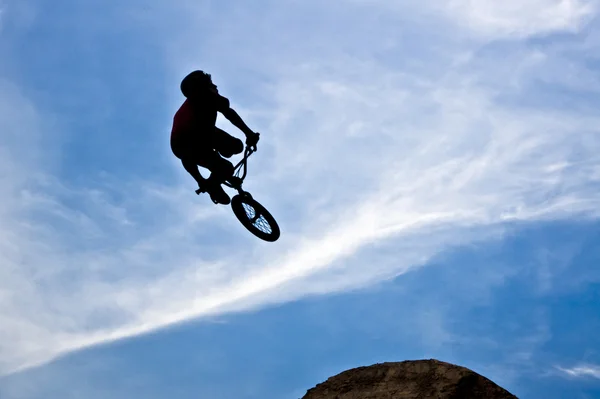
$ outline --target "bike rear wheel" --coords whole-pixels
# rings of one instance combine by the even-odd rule
[[[235,195],[231,201],[231,206],[234,213],[237,218],[247,230],[256,236],[266,241],[273,242],[277,240],[280,236],[280,229],[274,217],[259,203],[247,193]]]

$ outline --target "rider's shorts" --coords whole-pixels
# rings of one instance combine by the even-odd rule
[[[213,134],[181,136],[171,142],[171,147],[175,155],[182,160],[189,160],[202,167],[206,168],[212,172],[225,178],[233,174],[234,168],[231,162],[222,157],[228,158],[243,151],[243,142],[239,139],[214,126]]]
[[[171,148],[175,156],[181,159],[190,158],[194,159],[209,156],[216,151],[222,156],[228,158],[235,154],[240,154],[243,150],[243,141],[214,126],[212,133],[204,132],[206,133],[182,135],[171,141]]]

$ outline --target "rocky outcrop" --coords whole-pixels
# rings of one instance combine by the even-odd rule
[[[466,368],[437,360],[425,360],[381,363],[370,366],[351,369],[329,378],[324,382],[309,390],[302,399],[485,399],[516,399],[516,397],[490,380]]]

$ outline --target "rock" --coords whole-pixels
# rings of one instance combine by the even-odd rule
[[[330,378],[308,391],[302,399],[481,399],[517,399],[516,397],[486,378],[466,368],[437,360],[424,360],[381,363],[366,367],[360,367],[348,370]]]

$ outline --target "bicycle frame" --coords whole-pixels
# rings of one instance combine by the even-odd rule
[[[255,143],[253,146],[246,145],[243,158],[233,167],[233,175],[221,184],[223,184],[238,191],[238,195],[231,197],[231,207],[236,217],[246,229],[256,236],[266,241],[273,242],[277,240],[280,236],[280,229],[275,219],[266,208],[255,200],[250,193],[243,190],[242,185],[247,173],[247,161],[250,155],[258,150]],[[202,192],[206,192],[202,187],[195,191],[197,195]],[[247,207],[253,210],[249,216]],[[264,232],[265,223],[269,230]],[[216,203],[220,203],[219,202],[212,200]]]
[[[226,181],[223,184],[231,188],[235,189],[241,193],[243,191],[241,187],[244,180],[247,174],[247,161],[250,155],[256,151],[256,147],[246,146],[244,153],[244,157],[235,165],[234,169],[234,173],[233,177],[240,181],[236,184]],[[241,176],[239,175],[241,171]]]
[[[240,195],[241,194],[248,194],[242,188],[243,181],[247,174],[247,160],[249,156],[257,150],[256,145],[252,146],[247,145],[244,152],[244,158],[237,163],[234,168],[234,174],[229,180],[222,183],[223,184],[238,191]],[[204,189],[200,188],[195,191],[198,195],[203,192],[207,192]],[[240,176],[240,173],[243,169],[242,176]]]

